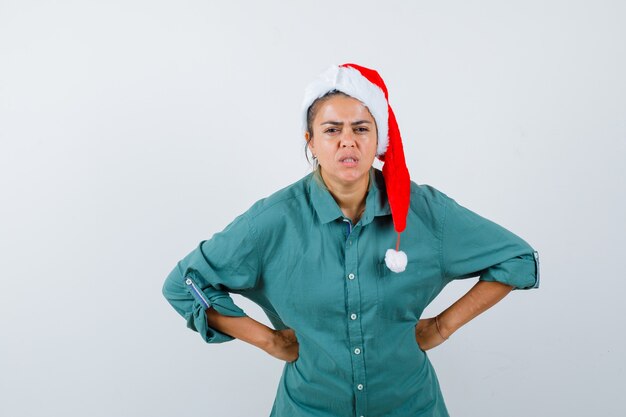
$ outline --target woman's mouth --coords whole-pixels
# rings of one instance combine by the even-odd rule
[[[348,158],[343,158],[338,162],[342,163],[340,164],[346,167],[353,167],[357,165],[359,160],[353,157],[346,157]]]

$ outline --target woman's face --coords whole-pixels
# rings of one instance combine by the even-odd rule
[[[377,130],[375,121],[367,108],[357,99],[341,95],[335,95],[320,104],[314,117],[312,124],[313,135],[310,141],[308,132],[304,135],[311,152],[317,157],[325,182],[330,180],[333,184],[348,185],[367,180],[377,149]]]

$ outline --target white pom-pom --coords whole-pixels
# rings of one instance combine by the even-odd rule
[[[406,269],[407,263],[408,262],[406,253],[402,251],[397,251],[393,249],[387,249],[385,256],[385,262],[388,268],[392,271],[397,273],[402,272]]]

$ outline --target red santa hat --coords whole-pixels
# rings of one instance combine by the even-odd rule
[[[384,176],[388,200],[391,210],[394,227],[397,233],[395,249],[388,249],[385,255],[386,265],[394,272],[401,272],[405,270],[407,263],[407,257],[405,253],[399,250],[400,242],[400,234],[405,230],[410,198],[410,178],[405,160],[400,133],[395,116],[388,102],[388,92],[385,84],[377,71],[354,64],[348,63],[340,65],[333,65],[322,74],[306,88],[303,104],[303,133],[307,131],[307,113],[309,108],[315,100],[334,90],[340,91],[361,101],[369,110],[376,122],[378,135],[377,156],[384,163],[382,171]]]

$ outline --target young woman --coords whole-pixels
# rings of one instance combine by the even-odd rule
[[[238,338],[285,362],[271,413],[271,417],[406,416],[448,416],[436,375],[426,352],[449,338],[457,329],[498,302],[513,289],[538,288],[539,281],[538,253],[520,237],[462,206],[435,187],[409,181],[396,120],[388,104],[386,86],[376,71],[352,64],[331,67],[307,88],[303,108],[303,128],[306,145],[314,157],[314,172],[257,203],[209,240],[204,240],[175,266],[165,281],[163,293],[170,303],[187,321],[188,327],[198,332],[207,343],[220,343]],[[479,281],[462,297],[435,318],[421,318],[422,311],[451,280],[480,276]],[[235,305],[229,293],[240,294],[263,307],[274,329],[256,321]],[[383,172],[372,167],[375,156],[384,161]]]

